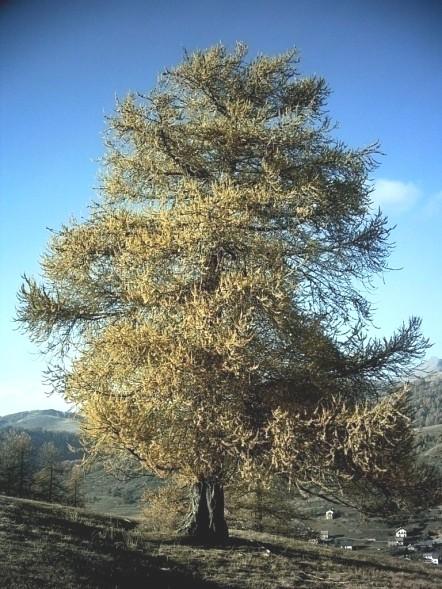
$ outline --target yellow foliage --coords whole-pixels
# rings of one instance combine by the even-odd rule
[[[245,62],[246,48],[240,44],[231,54],[222,46],[188,56],[180,66],[165,73],[156,89],[145,97],[132,94],[117,104],[116,114],[109,122],[102,178],[102,197],[85,221],[70,223],[53,236],[42,264],[45,286],[28,279],[22,290],[20,318],[38,341],[45,340],[69,357],[63,393],[86,416],[85,431],[97,448],[127,449],[160,477],[178,473],[189,482],[216,477],[222,484],[234,473],[245,480],[264,479],[270,471],[282,472],[304,487],[341,485],[356,478],[380,482],[405,438],[407,452],[411,457],[410,424],[400,416],[396,396],[376,404],[375,395],[379,382],[390,382],[409,360],[420,356],[426,348],[414,319],[389,341],[365,341],[363,334],[371,309],[355,286],[386,267],[389,229],[383,216],[371,214],[368,181],[376,146],[354,150],[333,139],[324,107],[328,91],[322,78],[303,78],[297,73],[295,52]]]

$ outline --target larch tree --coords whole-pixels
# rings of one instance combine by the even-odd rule
[[[53,442],[44,442],[39,450],[39,457],[40,470],[34,475],[33,486],[33,490],[36,495],[49,502],[55,502],[64,500],[66,493],[63,483],[63,469],[60,460],[60,454]]]
[[[13,495],[21,497],[29,494],[29,487],[32,474],[31,456],[32,444],[31,438],[27,432],[19,432],[11,428],[0,440],[0,490],[8,495]]]
[[[84,474],[84,470],[81,464],[75,463],[71,468],[65,485],[66,487],[66,496],[67,502],[75,507],[84,506],[84,496],[83,487],[85,475]]]
[[[224,484],[233,478],[264,483],[274,473],[286,477],[296,489],[376,510],[392,510],[417,497],[422,505],[432,500],[433,471],[418,464],[406,395],[390,388],[414,360],[421,358],[428,344],[420,334],[419,320],[413,318],[388,339],[370,339],[371,307],[363,293],[371,278],[387,269],[390,230],[385,216],[372,210],[370,174],[374,170],[377,145],[354,150],[332,136],[334,127],[324,109],[329,91],[323,78],[300,76],[295,52],[247,60],[247,49],[240,44],[231,52],[221,45],[186,56],[180,65],[163,73],[156,88],[147,95],[133,93],[117,103],[115,115],[109,118],[100,194],[87,219],[71,222],[53,234],[42,264],[42,282],[27,278],[20,293],[19,318],[33,338],[68,358],[64,368],[53,368],[54,381],[62,385],[63,394],[86,417],[85,430],[96,451],[128,451],[158,477],[179,476],[191,485],[190,511],[182,530],[205,542],[224,540],[229,535],[224,517]]]

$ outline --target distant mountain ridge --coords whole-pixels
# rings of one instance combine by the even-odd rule
[[[46,410],[37,410],[20,412],[0,417],[0,429],[11,428],[30,431],[41,430],[55,432],[59,432],[78,433],[80,428],[80,418],[75,413],[59,411],[52,409]]]
[[[442,372],[442,359],[434,357],[433,357],[429,359],[427,363],[430,368],[437,371]]]
[[[435,357],[431,357],[422,364],[414,373],[414,378],[442,378],[442,359]]]

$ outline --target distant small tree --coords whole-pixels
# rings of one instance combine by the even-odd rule
[[[66,491],[63,482],[63,469],[61,465],[59,452],[52,442],[46,442],[40,447],[39,454],[39,458],[40,470],[35,474],[33,484],[33,491],[35,495],[49,502],[59,501],[63,501],[66,495]]]
[[[74,464],[71,468],[69,472],[65,486],[66,488],[66,494],[65,499],[67,503],[72,505],[75,507],[84,506],[84,494],[83,490],[84,478],[84,470],[81,464]]]
[[[25,432],[19,432],[15,430],[9,430],[0,441],[0,488],[5,494],[17,496],[25,496],[29,494],[29,487],[32,476],[32,469],[31,454],[32,444],[31,437]]]
[[[20,432],[17,436],[15,443],[15,450],[17,454],[18,464],[18,493],[20,497],[28,493],[31,480],[32,465],[31,461],[32,441],[30,435],[25,432]]]
[[[339,501],[349,501],[366,510],[393,510],[410,502],[422,505],[439,499],[434,471],[417,464],[413,430],[406,396],[392,386],[428,348],[414,317],[387,340],[366,337],[372,314],[363,286],[387,268],[390,229],[382,213],[372,211],[370,178],[375,165],[376,145],[354,150],[335,138],[325,106],[329,91],[323,79],[298,74],[296,52],[247,61],[243,44],[230,53],[222,45],[186,56],[182,64],[164,73],[159,84],[148,96],[133,93],[117,105],[116,115],[109,120],[102,184],[102,199],[93,205],[89,219],[71,223],[54,234],[42,264],[43,284],[27,278],[21,290],[19,317],[36,341],[46,342],[61,355],[72,352],[66,369],[56,367],[52,374],[68,400],[76,404],[86,418],[84,427],[95,449],[125,450],[162,478],[178,473],[191,485],[189,512],[182,530],[202,542],[225,541],[228,531],[224,516],[224,485],[234,477],[263,485],[276,474],[287,477],[301,494],[313,493]],[[387,392],[379,399],[379,385]]]

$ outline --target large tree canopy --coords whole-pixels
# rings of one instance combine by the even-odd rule
[[[333,125],[324,111],[329,89],[322,78],[299,76],[295,52],[247,61],[245,48],[239,44],[232,53],[221,46],[186,56],[182,64],[165,72],[150,95],[131,94],[119,104],[109,121],[100,200],[92,206],[89,219],[70,223],[54,234],[42,263],[43,284],[27,278],[21,292],[19,317],[33,337],[70,356],[71,362],[62,376],[65,397],[85,414],[87,432],[97,448],[129,449],[151,471],[161,476],[178,473],[195,485],[189,531],[198,535],[207,526],[217,538],[228,533],[216,505],[222,505],[222,484],[233,476],[262,481],[271,473],[282,474],[303,492],[316,492],[337,500],[346,496],[366,507],[368,494],[377,507],[391,508],[419,493],[421,503],[431,496],[428,481],[435,473],[416,465],[412,426],[404,393],[377,394],[405,372],[411,360],[420,358],[427,347],[414,317],[389,339],[368,339],[365,334],[371,320],[370,304],[363,295],[371,277],[386,270],[390,230],[383,214],[371,210],[369,174],[373,171],[376,145],[356,150],[333,138]]]

